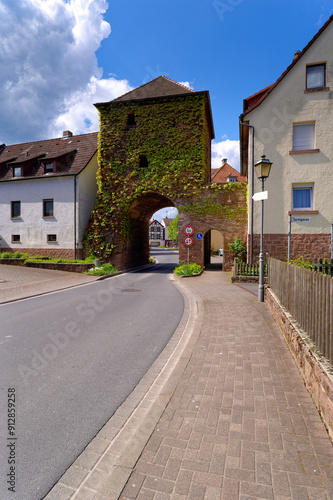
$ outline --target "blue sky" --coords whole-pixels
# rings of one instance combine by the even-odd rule
[[[12,144],[60,136],[67,128],[76,134],[96,131],[98,127],[98,115],[92,103],[110,100],[162,74],[178,82],[187,82],[195,91],[209,90],[210,94],[216,138],[212,146],[214,168],[220,166],[223,157],[235,168],[239,169],[238,141],[239,137],[238,121],[242,108],[243,99],[274,82],[291,62],[295,51],[302,50],[333,12],[332,2],[327,0],[69,0],[0,0],[0,143]]]

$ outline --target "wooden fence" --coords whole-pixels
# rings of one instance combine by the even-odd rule
[[[328,275],[331,275],[329,276],[333,277],[333,259],[329,262],[324,259],[320,259],[319,261],[315,260],[312,265],[313,265],[315,271],[318,272]]]
[[[278,298],[280,302],[289,312],[300,326],[309,336],[319,349],[324,356],[333,364],[333,279],[329,276],[321,274],[274,259],[269,258],[269,264],[268,279],[269,285]]]

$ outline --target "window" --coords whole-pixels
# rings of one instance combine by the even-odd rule
[[[293,129],[293,151],[300,151],[315,150],[315,123],[314,123],[298,124],[294,124]]]
[[[54,215],[54,203],[53,199],[44,199],[43,202],[43,217],[53,217]]]
[[[135,128],[136,126],[135,114],[132,112],[127,115],[127,128]]]
[[[148,166],[148,162],[147,157],[142,155],[141,157],[140,155],[139,162],[139,168],[147,168]]]
[[[230,176],[229,175],[227,181],[230,182],[236,182],[237,178],[236,180],[236,177]]]
[[[44,166],[44,174],[54,173],[53,172],[53,163],[51,162],[47,163],[45,163]]]
[[[313,211],[313,184],[306,184],[308,185],[302,184],[304,185],[294,185],[292,191],[292,211]]]
[[[11,218],[17,218],[21,217],[21,202],[19,201],[12,201],[11,204]]]
[[[47,242],[56,242],[57,240],[57,235],[55,234],[47,234]]]
[[[326,75],[326,64],[318,64],[314,65],[307,66],[306,71],[306,90],[318,89],[322,89],[326,88],[325,73]]]
[[[20,242],[20,235],[16,234],[12,235],[11,236],[11,242],[15,243],[16,242]]]
[[[13,167],[13,177],[21,177],[22,175],[22,167],[20,166],[16,167]]]

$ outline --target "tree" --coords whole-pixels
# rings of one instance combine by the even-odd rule
[[[172,221],[169,226],[168,231],[168,238],[173,241],[177,243],[178,243],[178,218],[179,220],[178,214]]]

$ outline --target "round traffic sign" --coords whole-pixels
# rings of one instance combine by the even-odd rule
[[[191,246],[193,243],[193,238],[192,238],[189,236],[184,239],[184,244],[187,246]]]
[[[198,240],[201,240],[203,237],[203,235],[200,231],[199,234],[198,232],[196,236]]]
[[[186,226],[184,230],[185,234],[190,235],[192,235],[194,231],[193,227],[189,225],[190,226]]]

